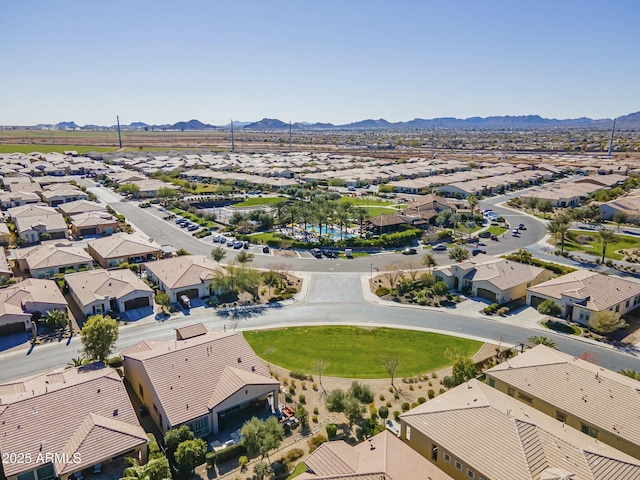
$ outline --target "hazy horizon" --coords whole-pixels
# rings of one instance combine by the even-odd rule
[[[345,124],[362,120],[383,118],[392,123],[417,118],[539,115],[545,118],[612,118],[640,111],[640,65],[635,61],[640,35],[637,25],[640,4],[632,1],[574,0],[517,4],[504,0],[485,2],[463,0],[455,2],[355,0],[348,2],[329,1],[318,3],[247,0],[241,4],[197,0],[187,3],[147,0],[102,2],[25,0],[6,4],[0,22],[0,43],[3,47],[3,74],[0,83],[0,125],[34,125],[73,121],[77,124],[113,125],[118,114],[122,123],[170,124],[195,119],[214,125],[226,125],[232,119],[246,122],[269,118],[295,122]]]

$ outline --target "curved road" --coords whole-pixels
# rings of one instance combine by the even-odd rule
[[[195,309],[190,315],[171,319],[165,322],[147,321],[122,327],[117,347],[118,352],[143,339],[173,339],[175,327],[201,322],[214,329],[232,329],[271,328],[281,326],[327,324],[370,325],[423,329],[484,340],[489,342],[515,345],[524,341],[535,332],[525,327],[484,319],[467,317],[441,310],[429,310],[369,303],[364,300],[360,284],[361,274],[348,272],[370,272],[371,268],[383,269],[388,265],[406,257],[396,254],[383,254],[349,260],[345,259],[285,258],[257,253],[255,262],[258,267],[268,267],[273,264],[284,263],[292,270],[303,272],[314,272],[307,281],[308,296],[299,304],[278,308],[265,308],[261,311],[234,319],[207,308]],[[213,243],[196,239],[174,225],[159,218],[164,214],[154,207],[141,209],[132,203],[120,201],[119,196],[105,189],[92,187],[93,191],[156,241],[208,256]],[[32,350],[18,349],[0,353],[0,382],[64,366],[73,357],[77,356],[81,346],[77,336],[70,341],[38,346]],[[594,362],[612,370],[629,369],[640,370],[640,358],[634,350],[623,352],[549,331],[545,335],[554,338],[561,350],[574,355],[589,354]],[[507,235],[498,242],[487,241],[486,251],[494,255],[534,244],[544,237],[547,229],[543,223],[527,215],[495,206],[507,198],[503,196],[481,201],[481,208],[491,208],[504,216],[513,225],[524,222],[528,227],[518,239]],[[435,252],[439,265],[449,263],[446,254]]]

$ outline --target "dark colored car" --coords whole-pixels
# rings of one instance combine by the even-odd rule
[[[432,250],[437,251],[445,251],[447,250],[447,246],[444,244],[437,244],[432,247]]]
[[[334,257],[334,253],[331,250],[325,249],[323,251],[322,249],[322,254],[328,258],[332,258]]]
[[[475,256],[479,254],[485,254],[487,253],[486,250],[480,249],[473,249],[471,252],[472,255]]]
[[[410,255],[417,254],[417,250],[414,248],[405,248],[402,252],[403,255]]]
[[[316,258],[322,258],[322,252],[320,249],[316,248],[315,248],[311,250],[311,254]]]
[[[269,246],[265,246],[267,245],[263,246],[262,251],[264,253],[269,253],[270,251],[270,250]]]
[[[247,249],[249,249],[249,243],[248,241],[244,241],[243,244],[242,248],[246,250]]]

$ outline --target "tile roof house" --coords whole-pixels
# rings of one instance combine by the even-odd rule
[[[171,302],[176,302],[183,294],[191,298],[201,298],[211,295],[211,285],[216,276],[216,272],[224,271],[219,265],[203,255],[188,255],[175,257],[144,264],[147,272],[147,278],[156,284],[171,297]]]
[[[6,223],[0,221],[0,244],[4,246],[9,245],[9,244],[11,240],[11,233]]]
[[[115,458],[127,456],[146,461],[148,437],[140,425],[121,378],[115,370],[99,364],[94,364],[57,373],[46,373],[0,385],[0,454],[19,453],[31,461],[3,462],[4,475],[8,480],[70,478],[72,474],[101,463],[106,463]]]
[[[486,371],[488,385],[521,401],[577,430],[581,431],[618,450],[640,459],[640,422],[637,415],[640,410],[640,382],[613,371],[608,370],[586,361],[545,346],[540,345]]]
[[[56,206],[68,202],[83,200],[88,200],[88,194],[84,192],[80,189],[71,185],[63,184],[58,184],[56,185],[51,185],[45,188],[40,194],[43,199],[52,206]]]
[[[41,205],[24,205],[8,209],[9,216],[12,218],[16,227],[16,232],[26,243],[35,243],[39,241],[42,234],[48,233],[52,239],[57,239],[68,238],[68,228],[62,215],[50,207]]]
[[[378,480],[382,479],[421,480],[427,479],[436,480],[452,480],[452,478],[408,446],[389,431],[385,430],[357,446],[352,446],[341,440],[324,443],[303,461],[307,468],[306,472],[298,476],[299,480],[326,480],[330,479],[353,480]]]
[[[587,326],[592,315],[596,312],[608,310],[622,315],[636,309],[640,304],[640,283],[617,277],[584,270],[574,272],[552,279],[538,285],[527,288],[527,303],[535,308],[544,300],[552,300],[563,309],[562,316]]]
[[[640,191],[636,190],[618,198],[601,204],[600,207],[600,214],[603,220],[612,220],[616,213],[623,213],[632,220],[640,219]]]
[[[71,231],[75,238],[82,236],[107,234],[111,234],[118,230],[118,222],[117,218],[105,211],[91,211],[93,212],[88,212],[76,214],[71,217]]]
[[[57,206],[58,211],[64,215],[69,216],[90,212],[107,212],[106,206],[101,204],[86,200],[76,200],[78,201],[69,202],[61,204]]]
[[[20,269],[34,278],[51,278],[56,274],[63,274],[68,270],[78,271],[80,269],[93,269],[93,259],[84,249],[67,243],[58,243],[51,242],[29,248],[15,249],[15,255]]]
[[[125,376],[142,403],[148,407],[151,416],[162,432],[184,424],[188,425],[197,436],[204,436],[218,432],[226,414],[269,400],[273,411],[277,409],[279,382],[273,379],[264,365],[240,333],[215,332],[199,326],[178,329],[175,341],[143,341],[121,353],[124,363]]]
[[[40,196],[34,192],[14,191],[12,192],[4,192],[0,193],[0,209],[5,210],[15,207],[30,204],[36,204],[41,202]]]
[[[466,261],[441,268],[436,269],[433,273],[436,281],[443,281],[452,289],[470,292],[472,296],[484,298],[499,304],[503,304],[515,299],[526,297],[528,286],[538,284],[550,278],[552,273],[548,270],[531,265],[523,264],[515,261],[492,257],[484,254],[480,254]]]
[[[153,306],[153,290],[129,269],[109,270],[99,269],[65,275],[65,279],[72,297],[86,316],[110,312],[125,312],[138,308]]]
[[[34,279],[28,279],[0,290],[0,335],[27,331],[31,329],[31,317],[34,312],[44,313],[50,310],[58,309],[66,312],[67,303],[63,295],[55,282],[50,280]]]
[[[553,479],[592,480],[640,480],[640,462],[627,454],[613,448],[477,380],[473,379],[399,416],[401,427],[400,437],[411,447],[455,479],[496,480],[549,480]]]
[[[122,263],[139,263],[156,260],[162,257],[163,254],[160,245],[154,242],[150,242],[141,236],[132,234],[120,233],[111,236],[90,241],[87,244],[88,251],[97,262],[104,268],[113,268],[117,267]]]

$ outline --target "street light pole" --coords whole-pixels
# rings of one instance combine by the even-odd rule
[[[371,263],[370,266],[370,278],[372,281],[373,275],[373,263]]]

